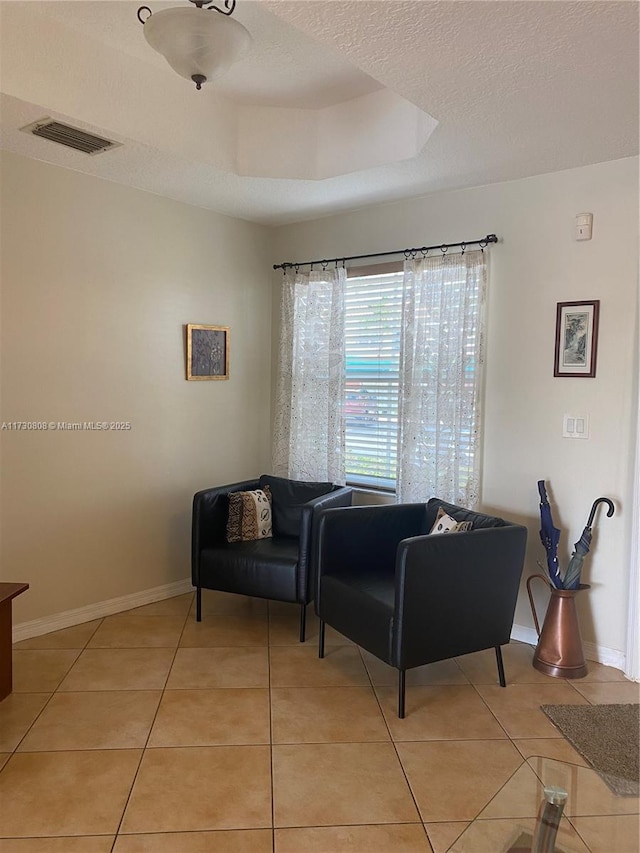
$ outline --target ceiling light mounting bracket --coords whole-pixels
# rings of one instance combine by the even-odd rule
[[[208,0],[188,0],[191,2],[198,8],[202,8],[204,7],[210,11],[212,9],[224,15],[228,16],[232,14],[236,5],[236,0],[224,0],[224,8],[222,9],[214,4],[208,5]]]
[[[232,15],[236,6],[236,0],[224,0],[223,8],[219,8],[216,4],[208,4],[208,0],[188,0],[192,3],[199,9],[204,8],[208,10],[214,10],[226,16]],[[143,24],[152,14],[152,10],[147,6],[144,5],[138,8],[137,14],[138,20]],[[144,11],[148,12],[147,17],[143,19],[141,15]]]

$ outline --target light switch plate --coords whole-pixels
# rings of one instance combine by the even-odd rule
[[[576,240],[590,240],[592,236],[593,214],[591,213],[576,214]]]
[[[581,439],[589,439],[589,416],[585,415],[573,415],[565,414],[563,420],[563,437]]]

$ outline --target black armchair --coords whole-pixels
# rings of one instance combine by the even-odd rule
[[[454,506],[434,498],[427,503],[361,507],[321,512],[316,531],[317,590],[314,604],[320,623],[319,657],[323,658],[325,622],[399,671],[398,716],[405,717],[405,671],[416,666],[495,647],[500,685],[506,686],[500,646],[509,643],[521,574],[523,569],[527,531],[523,526]],[[428,536],[440,506],[456,521],[470,521],[473,526],[470,531]]]
[[[311,553],[312,531],[318,511],[330,507],[345,507],[351,504],[352,490],[329,483],[309,483],[262,475],[259,479],[206,489],[195,494],[193,501],[192,530],[192,582],[196,589],[196,619],[201,622],[201,589],[205,588],[300,604],[300,641],[304,643],[306,606],[314,597],[315,579]],[[273,505],[273,534],[270,538],[228,543],[226,535],[230,492],[262,490],[266,484],[271,488]]]

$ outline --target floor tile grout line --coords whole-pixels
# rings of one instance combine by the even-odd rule
[[[277,829],[305,829],[309,828],[314,829],[339,828],[364,827],[375,826],[375,827],[384,826],[416,826],[420,824],[422,820],[418,819],[413,821],[401,820],[390,820],[372,824],[367,822],[353,823],[314,824],[295,824],[279,827]]]
[[[61,685],[73,667],[81,657],[82,653],[86,648],[91,639],[102,623],[102,617],[95,629],[87,639],[83,647],[79,649],[80,653],[61,677],[60,681],[54,690],[50,693],[49,697],[16,745],[11,753],[11,756],[15,755],[18,751],[21,745],[33,727],[40,718],[58,691]],[[9,763],[8,759],[0,770],[0,772],[6,768]],[[16,695],[34,695],[24,693]],[[47,691],[33,691],[36,692],[42,692],[46,693]]]
[[[479,685],[471,684],[477,694],[480,698],[484,705],[500,727],[505,734],[505,735],[514,746],[518,752],[519,752],[513,743],[513,739],[510,735],[506,727],[502,723],[496,714],[486,701],[478,689]],[[508,683],[506,689],[508,689]]]
[[[469,826],[471,824],[465,821],[466,825],[447,848],[445,853],[449,853],[457,842],[461,837]]]
[[[56,691],[52,691],[40,710],[11,752],[10,753],[10,758],[17,754],[22,743],[50,703],[54,696]],[[0,773],[5,770],[11,759],[8,759],[0,770]],[[19,695],[34,695],[32,694],[16,694]]]
[[[591,700],[583,694],[581,692],[576,685],[571,682],[573,680],[565,679],[566,682],[570,684],[570,685],[580,697],[581,699],[585,700],[588,704],[592,706],[599,703],[595,702],[591,702]]]
[[[87,648],[89,644],[97,632],[104,622],[104,617],[102,617],[99,621],[99,625],[96,625],[95,629],[88,638],[83,649],[83,650]]]
[[[471,823],[479,819],[482,813],[496,798],[506,786],[522,768],[524,765],[529,766],[527,760],[522,756],[520,752],[511,741],[512,746],[516,749],[520,761],[518,765],[499,788],[481,808],[470,823]]]
[[[267,602],[267,676],[268,692],[269,714],[269,745],[270,767],[271,803],[271,843],[272,853],[275,853],[275,798],[274,775],[273,730],[273,714],[272,699],[271,676],[271,645],[270,641],[271,637],[271,603]]]
[[[161,705],[166,692],[172,669],[176,659],[178,651],[180,648],[180,642],[191,613],[191,605],[187,610],[183,623],[179,638],[174,650],[174,654],[168,669],[164,684],[161,690],[161,693],[157,708],[144,745],[143,750],[147,749],[149,745],[149,740]]]
[[[470,678],[459,663],[458,656],[451,659],[453,660],[457,667],[464,677],[467,684],[472,685],[471,679]]]
[[[581,815],[579,816],[573,816],[571,817],[563,813],[562,818],[566,820],[576,833],[589,852],[592,853],[591,848],[584,837],[583,837],[578,828],[573,822],[572,817],[585,817]],[[606,817],[612,815],[604,815],[600,817]],[[619,816],[625,816],[623,815],[616,815]]]
[[[132,779],[126,799],[123,806],[119,821],[114,833],[114,839],[112,847],[112,852],[115,847],[126,811],[131,798],[132,792],[139,773],[143,758],[146,750],[143,747],[140,751],[140,757]]]
[[[356,645],[360,656],[362,664],[369,680],[370,686],[389,736],[389,741],[392,747],[411,797],[418,817],[429,846],[432,847],[431,843],[416,796],[412,787],[405,768],[400,757],[397,746],[390,727],[386,717],[379,697],[376,691],[371,674],[367,668],[362,648]]]
[[[570,817],[566,815],[563,815],[566,819],[584,845],[587,850],[591,853],[593,853],[592,849],[583,835]]]
[[[111,850],[113,851],[117,842],[124,819],[125,814],[131,798],[149,742],[167,686],[171,671],[177,655],[179,644],[191,611],[190,605],[185,615],[181,632],[174,650],[174,654],[168,668],[164,684],[161,690],[157,706],[144,745],[141,750],[139,760],[134,774],[129,789],[115,832],[113,844]]]
[[[139,687],[127,688],[120,687],[116,688],[109,688],[101,689],[95,688],[84,690],[77,689],[71,690],[55,690],[63,696],[96,694],[122,692],[129,693],[135,692],[140,693],[157,692],[162,691],[162,687]],[[49,691],[35,691],[30,693],[24,692],[15,694],[23,696],[36,695],[39,693],[46,693]]]

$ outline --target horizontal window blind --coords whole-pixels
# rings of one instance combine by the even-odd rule
[[[346,471],[348,481],[354,484],[391,489],[395,487],[397,459],[399,362],[403,272],[399,271],[376,274],[349,276],[346,286],[346,330],[345,334],[346,364],[345,407],[346,437]]]

